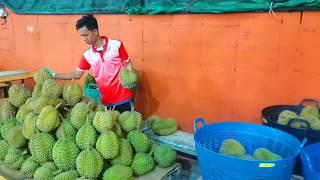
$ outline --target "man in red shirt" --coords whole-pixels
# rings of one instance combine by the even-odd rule
[[[92,46],[84,52],[79,64],[79,65],[74,72],[66,74],[55,73],[46,68],[55,79],[80,79],[84,73],[91,68],[101,94],[102,103],[108,107],[113,107],[120,112],[130,111],[130,105],[133,95],[132,89],[127,89],[123,87],[119,80],[120,70],[124,67],[132,69],[132,64],[122,42],[118,40],[111,39],[104,36],[100,36],[97,21],[93,15],[86,15],[77,21],[76,28],[78,32],[87,44]]]

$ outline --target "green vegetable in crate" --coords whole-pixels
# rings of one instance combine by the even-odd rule
[[[129,167],[119,164],[111,167],[106,170],[103,175],[103,180],[134,180],[133,173],[132,169]]]
[[[36,98],[41,96],[42,94],[42,83],[36,83],[33,90],[32,95],[32,97]]]
[[[162,145],[157,145],[154,151],[154,159],[155,161],[160,167],[165,168],[169,167],[174,164],[175,160],[176,162],[176,157],[177,155],[175,151],[169,146],[164,144],[160,144]]]
[[[74,180],[79,177],[78,172],[75,170],[68,170],[70,171],[66,171],[59,174],[55,176],[53,180]]]
[[[58,169],[57,168],[53,162],[47,162],[45,163],[35,171],[34,176],[34,180],[46,180],[52,179],[56,176],[55,175],[59,173]]]
[[[142,117],[140,113],[135,111],[134,112],[134,107],[135,106],[131,105],[131,111],[126,111],[122,113],[121,114],[119,117],[119,121],[121,126],[124,131],[129,132],[136,129],[137,130],[139,130],[141,125]]]
[[[76,104],[82,100],[83,93],[82,90],[81,86],[78,84],[73,82],[69,82],[69,83],[64,84],[63,89],[63,98],[66,102],[72,106],[76,105]]]
[[[90,147],[80,152],[80,153],[77,158],[76,163],[77,170],[80,176],[82,176],[88,178],[98,178],[101,172],[102,172],[103,164],[103,159],[100,154],[97,150]]]
[[[77,157],[80,152],[80,151],[77,145],[72,139],[64,137],[63,137],[59,139],[58,140],[54,145],[52,152],[53,159],[56,165],[59,169],[67,170],[71,170],[76,168],[76,163],[75,165],[76,159]]]
[[[58,127],[60,123],[60,116],[58,111],[52,106],[45,106],[41,111],[39,116],[38,116],[36,124],[38,129],[44,132],[50,132]]]
[[[43,133],[37,133],[32,136],[29,142],[28,146],[34,160],[39,163],[43,163],[53,160],[52,155],[52,150],[55,143],[55,139],[54,138],[51,134],[42,132]]]
[[[112,158],[111,164],[113,165],[117,164],[121,164],[126,166],[130,166],[132,162],[133,158],[133,151],[131,146],[128,140],[121,138],[120,143],[120,147],[118,156],[116,156],[113,160]]]
[[[4,160],[5,157],[7,153],[9,148],[9,144],[4,140],[0,140],[0,161]]]
[[[134,158],[133,163],[132,161],[131,167],[134,172],[135,175],[140,176],[148,173],[152,171],[154,167],[155,166],[153,157],[151,155],[143,153],[137,153]]]
[[[300,116],[306,118],[307,120],[309,116],[312,116],[318,119],[320,118],[319,111],[319,109],[315,106],[306,106],[301,110],[300,115]]]
[[[152,130],[155,134],[163,136],[172,134],[176,132],[177,130],[177,125],[176,120],[172,118],[168,118],[167,120],[162,120],[159,118],[160,119],[155,119],[152,123],[151,128]]]
[[[320,120],[318,120],[316,121],[311,124],[311,128],[315,130],[320,130]]]
[[[88,86],[88,84],[96,84],[95,78],[90,74],[88,73],[84,79],[83,82],[83,88],[89,87]]]
[[[27,104],[23,104],[25,105],[20,106],[16,115],[16,118],[18,122],[22,124],[27,114],[31,112],[33,110],[29,109],[29,108]]]
[[[70,117],[70,121],[73,126],[77,129],[80,129],[83,124],[85,124],[87,116],[89,112],[89,108],[88,104],[87,104],[83,102],[78,102],[71,111]]]
[[[294,112],[289,110],[285,110],[281,112],[278,117],[277,123],[283,125],[287,125],[290,119],[294,118],[298,118],[298,115]]]
[[[40,165],[36,162],[33,160],[32,156],[31,156],[27,158],[23,163],[21,167],[21,172],[23,172],[26,176],[31,178],[35,172],[37,168],[39,168]]]
[[[37,129],[36,125],[37,117],[34,113],[31,112],[27,114],[24,121],[23,120],[22,132],[23,136],[28,139],[30,139],[32,135],[34,135],[36,133]]]
[[[150,142],[148,136],[143,133],[136,130],[134,130],[129,132],[127,138],[132,145],[135,151],[138,152],[145,153],[149,151],[150,147]]]
[[[24,104],[29,97],[31,97],[31,93],[24,85],[18,84],[14,84],[9,88],[8,95],[9,95],[8,100],[10,103],[16,107],[19,107]]]
[[[2,121],[7,121],[8,119],[15,118],[16,114],[17,111],[15,106],[14,106],[7,100],[6,99],[3,105],[2,104],[0,111],[1,109],[1,117]]]
[[[45,96],[52,96],[57,98],[61,96],[62,92],[62,86],[56,82],[56,81],[52,79],[49,79],[45,81],[42,85],[42,90],[41,94]]]
[[[96,113],[93,120],[93,125],[96,129],[97,131],[101,133],[106,130],[110,130],[114,127],[115,121],[113,119],[112,114],[108,111],[102,112],[98,111],[100,112],[96,112]]]
[[[253,155],[256,160],[281,160],[282,158],[281,156],[277,154],[272,152],[265,148],[257,148],[254,153],[254,155]]]
[[[96,148],[100,153],[104,159],[111,159],[115,157],[119,154],[119,141],[117,135],[112,131],[106,131],[102,133],[97,140],[96,144]]]
[[[238,141],[234,139],[227,139],[223,141],[221,146],[220,147],[219,152],[222,154],[228,155],[236,157],[241,157],[245,155],[246,153],[246,151],[243,145]]]
[[[136,70],[132,69],[132,70],[129,69],[124,67],[124,68],[121,69],[120,74],[120,82],[123,86],[123,87],[127,88],[131,88],[135,87],[138,81],[138,76]]]
[[[76,135],[76,142],[79,148],[82,149],[86,149],[91,145],[96,143],[97,135],[97,133],[95,129],[90,123],[89,118],[86,123],[79,129]]]
[[[8,144],[12,147],[19,148],[21,148],[26,144],[27,140],[23,135],[22,132],[22,128],[19,124],[19,126],[17,126],[9,130],[7,137]]]
[[[40,70],[36,72],[35,73],[33,77],[36,83],[42,84],[45,80],[50,79],[52,79],[51,75],[42,69],[43,70]]]
[[[64,119],[58,128],[56,132],[56,136],[57,138],[68,137],[75,139],[77,131],[76,130],[68,119]]]

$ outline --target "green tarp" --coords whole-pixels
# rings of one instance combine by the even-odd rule
[[[4,4],[15,13],[20,14],[82,14],[86,13],[103,14],[162,14],[185,13],[220,13],[243,12],[250,12],[269,11],[271,2],[273,0],[3,0]],[[289,11],[312,10],[320,10],[320,0],[274,0],[272,4],[273,11]]]

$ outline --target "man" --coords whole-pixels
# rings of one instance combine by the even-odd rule
[[[66,74],[55,73],[45,67],[45,70],[51,74],[51,76],[57,79],[80,79],[84,73],[91,68],[101,94],[102,103],[108,107],[114,107],[118,112],[130,111],[132,101],[133,93],[132,89],[127,89],[122,86],[119,79],[120,70],[124,67],[132,69],[132,64],[122,42],[118,40],[114,40],[103,36],[100,36],[97,21],[93,15],[86,15],[77,21],[76,28],[78,32],[85,42],[92,46],[84,52],[79,64],[79,65],[74,72]]]

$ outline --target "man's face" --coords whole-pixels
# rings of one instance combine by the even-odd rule
[[[95,29],[91,31],[92,30],[88,30],[86,26],[83,27],[77,30],[78,32],[86,43],[90,45],[92,45],[97,39],[98,35],[98,31],[99,30]]]

